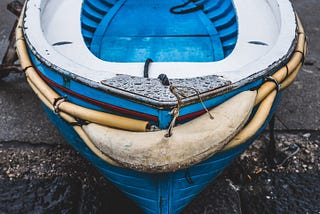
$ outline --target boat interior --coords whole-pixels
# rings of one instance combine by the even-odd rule
[[[149,78],[156,78],[161,74],[166,74],[170,79],[181,78],[190,78],[214,75],[219,76],[233,83],[266,70],[275,62],[282,59],[293,45],[296,33],[294,25],[295,14],[291,11],[292,6],[286,1],[264,0],[194,0],[190,1],[176,0],[152,0],[148,1],[136,0],[54,0],[43,0],[28,6],[24,20],[26,28],[24,31],[28,42],[33,48],[39,58],[54,65],[62,72],[71,72],[76,75],[97,83],[114,77],[120,74],[139,77],[143,77],[145,63],[148,58],[153,61],[149,69]],[[32,32],[27,29],[33,28]]]
[[[238,28],[235,9],[231,0],[220,0],[216,1],[200,0],[184,2],[180,0],[154,0],[150,1],[138,0],[122,0],[118,1],[112,0],[84,0],[82,5],[81,24],[81,30],[87,46],[98,58],[108,61],[115,62],[143,62],[149,58],[156,62],[177,62],[181,61],[190,62],[209,62],[221,60],[230,54],[235,46],[237,40]]]

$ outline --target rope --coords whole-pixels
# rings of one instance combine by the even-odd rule
[[[160,80],[163,85],[168,86],[170,85],[170,82],[166,74],[160,74],[158,77],[159,81]]]
[[[176,88],[183,88],[187,89],[192,90],[197,94],[198,99],[199,99],[201,104],[203,108],[206,112],[209,115],[210,119],[214,119],[213,115],[211,114],[205,105],[203,100],[201,96],[200,97],[200,93],[196,88],[185,86],[176,86]],[[180,95],[184,96],[186,95],[184,95],[179,92],[178,92]]]
[[[303,65],[305,60],[305,55],[303,51],[299,50],[295,50],[294,53],[300,53],[302,56],[302,61],[301,59]]]
[[[193,90],[197,95],[197,96],[199,99],[202,106],[207,113],[209,115],[210,119],[214,119],[213,115],[211,114],[205,105],[202,99],[198,90],[192,87],[184,86],[174,86],[169,80],[169,79],[166,74],[160,74],[158,77],[162,84],[166,86],[169,86],[170,91],[176,98],[178,103],[176,107],[169,113],[173,115],[173,118],[168,128],[168,131],[165,137],[171,137],[173,133],[172,132],[174,126],[177,118],[178,118],[180,109],[182,105],[181,97],[186,97],[182,89]]]
[[[195,3],[201,0],[189,0],[189,1],[183,4],[175,6],[171,8],[170,7],[170,12],[174,14],[185,14],[193,12],[200,10],[203,10],[204,8],[205,7],[201,4],[202,5],[197,5],[194,7],[188,9],[182,10],[178,10],[177,12],[177,9],[181,9],[192,3]]]
[[[54,113],[57,114],[58,114],[60,110],[59,107],[62,103],[66,101],[66,97],[57,97],[59,98],[55,98],[53,104]]]
[[[87,121],[76,118],[74,119],[77,121],[73,122],[68,122],[69,125],[74,126],[78,126],[82,127],[82,126],[90,124],[87,122]]]
[[[171,137],[173,133],[172,134],[173,128],[174,127],[177,117],[178,119],[180,109],[181,107],[181,103],[182,105],[181,99],[176,90],[176,87],[171,83],[170,82],[170,86],[169,88],[172,94],[176,97],[178,102],[177,107],[176,107],[169,113],[173,114],[173,118],[168,128],[167,133],[165,136],[166,137]]]
[[[300,147],[296,144],[292,144],[280,150],[281,153],[282,151],[282,153],[288,150],[295,150],[291,153],[279,163],[278,162],[277,167],[279,167],[283,166],[286,162],[300,151]]]
[[[288,79],[287,78],[289,75],[289,69],[287,64],[285,65],[286,71],[286,75],[284,79]]]
[[[144,78],[149,78],[149,66],[152,61],[153,63],[153,60],[149,58],[147,58],[144,65]]]
[[[269,76],[265,77],[266,82],[267,81],[270,81],[275,83],[277,92],[279,92],[281,88],[281,85],[278,80],[271,76]]]
[[[24,70],[21,71],[26,72],[27,69],[28,71],[28,69],[33,67],[33,65],[29,65],[31,66],[28,66],[22,69]]]

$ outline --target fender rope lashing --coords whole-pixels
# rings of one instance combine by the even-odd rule
[[[286,74],[285,79],[289,76],[289,69],[287,63],[285,66],[286,70]]]
[[[270,81],[275,83],[277,92],[279,92],[281,88],[281,85],[278,80],[271,76],[266,76],[268,77],[265,77],[266,82]]]
[[[172,132],[174,126],[177,118],[178,118],[181,105],[182,105],[181,98],[178,93],[176,88],[169,80],[169,79],[166,74],[160,74],[158,77],[158,78],[164,86],[169,86],[169,89],[172,94],[176,97],[178,103],[176,107],[171,110],[170,114],[174,115],[170,123],[166,135],[165,133],[165,137],[171,137],[173,133]]]
[[[72,126],[78,126],[82,127],[82,126],[90,124],[86,121],[78,118],[75,118],[76,121],[74,122],[69,122],[68,124]]]
[[[169,113],[173,115],[173,118],[168,128],[167,133],[165,136],[166,137],[171,137],[173,133],[173,128],[176,122],[177,117],[178,119],[180,109],[182,104],[181,99],[181,98],[177,92],[176,90],[177,90],[175,86],[174,87],[172,83],[171,82],[169,88],[171,92],[176,98],[178,103],[177,106]]]
[[[158,77],[162,84],[166,86],[169,86],[170,91],[176,98],[178,103],[176,107],[169,113],[173,115],[173,118],[169,125],[167,133],[165,136],[166,137],[171,137],[173,133],[173,128],[179,115],[180,107],[181,109],[182,103],[181,98],[184,97],[186,97],[183,90],[190,90],[194,91],[199,99],[202,106],[208,115],[209,115],[210,119],[214,119],[213,115],[211,114],[205,105],[202,99],[198,90],[194,88],[186,86],[174,86],[169,80],[169,79],[166,74],[160,74]]]
[[[67,100],[65,96],[60,97],[56,98],[55,97],[53,104],[54,113],[57,114],[58,114],[60,110],[59,111],[59,106],[64,102]]]
[[[294,53],[300,53],[302,56],[302,61],[301,59],[302,63],[303,65],[305,61],[305,56],[304,52],[303,52],[299,50],[295,50]]]
[[[186,97],[183,93],[182,90],[183,89],[191,90],[195,92],[203,108],[206,112],[209,115],[210,119],[214,119],[214,116],[210,113],[203,100],[201,96],[200,97],[200,93],[196,88],[185,86],[176,86],[177,89],[181,88],[180,89],[178,92],[181,96]]]
[[[26,66],[25,69],[24,67],[22,71],[25,72],[30,68],[34,67],[32,66],[34,65],[28,65],[30,66]]]

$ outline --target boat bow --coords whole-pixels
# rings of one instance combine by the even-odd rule
[[[82,127],[85,132],[92,142],[100,151],[113,160],[123,166],[136,170],[146,172],[166,172],[173,171],[191,166],[204,160],[221,150],[243,127],[251,113],[255,103],[256,91],[247,91],[239,94],[210,111],[214,118],[209,117],[209,115],[205,114],[189,122],[175,127],[172,136],[166,136],[166,130],[151,132],[133,132],[116,129],[91,123]]]

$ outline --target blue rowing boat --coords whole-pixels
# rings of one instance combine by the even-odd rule
[[[238,156],[243,152],[266,127],[276,108],[282,90],[292,83],[302,65],[306,47],[304,33],[301,24],[288,0],[169,0],[82,0],[27,0],[16,31],[16,44],[19,57],[28,82],[43,104],[47,115],[71,145],[103,172],[105,176],[147,213],[179,213],[202,190],[210,183]]]

